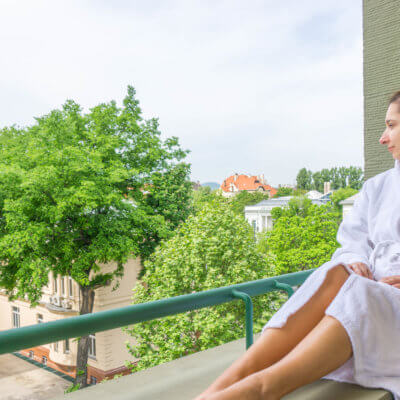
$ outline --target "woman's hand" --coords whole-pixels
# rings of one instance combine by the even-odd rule
[[[386,283],[399,289],[400,289],[400,275],[394,275],[396,276],[391,276],[385,277],[379,280],[379,282],[381,282]]]
[[[361,262],[357,262],[355,263],[349,264],[349,268],[357,274],[365,277],[372,280],[374,279],[371,271],[367,265]]]

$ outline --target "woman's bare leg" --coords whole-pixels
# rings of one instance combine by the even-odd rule
[[[272,365],[280,360],[294,348],[321,320],[324,316],[325,311],[336,295],[348,277],[349,274],[344,266],[339,265],[329,270],[324,281],[318,291],[313,295],[309,301],[294,314],[289,317],[285,326],[281,328],[272,328],[266,329],[256,342],[248,349],[244,355],[237,360],[205,391],[194,400],[201,400],[204,395],[219,391],[258,371],[262,370]]]
[[[302,386],[312,382],[324,376],[344,364],[352,356],[352,347],[350,339],[344,327],[334,318],[326,315],[318,324],[292,351],[279,361],[270,367],[249,376],[223,390],[210,395],[206,400],[276,400]]]

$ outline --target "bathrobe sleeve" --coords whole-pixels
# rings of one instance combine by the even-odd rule
[[[368,230],[368,208],[369,204],[368,187],[368,180],[364,182],[361,190],[355,200],[353,207],[345,216],[339,227],[337,234],[337,240],[341,246],[336,250],[332,256],[332,259],[341,263],[351,264],[355,262],[360,262],[364,263],[372,270],[369,259],[374,247],[373,242],[370,240]]]

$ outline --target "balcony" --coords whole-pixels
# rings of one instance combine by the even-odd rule
[[[197,353],[104,383],[99,386],[92,386],[76,392],[58,397],[54,400],[102,399],[169,400],[190,400],[200,393],[225,369],[244,352],[253,343],[252,310],[251,297],[266,293],[272,290],[285,290],[290,296],[293,292],[292,288],[301,284],[313,270],[309,270],[251,282],[244,283],[176,297],[104,311],[26,327],[0,332],[0,354],[6,353],[29,347],[115,328],[226,302],[239,298],[244,301],[246,308],[246,338],[241,339]],[[298,399],[317,400],[330,399],[391,400],[393,395],[384,390],[363,388],[359,386],[336,382],[322,379],[299,389],[283,398],[293,400]]]
[[[62,351],[56,351],[52,348],[50,348],[49,357],[54,363],[64,366],[75,366],[76,358],[76,353],[74,352],[65,353]]]
[[[129,400],[192,400],[206,388],[230,365],[245,351],[245,338],[200,352],[145,370],[99,385],[86,388],[80,391],[57,397],[53,400]],[[321,380],[296,390],[282,399],[287,400],[365,400],[392,400],[392,395],[386,391],[378,389],[366,389],[356,385],[347,384],[326,380]]]

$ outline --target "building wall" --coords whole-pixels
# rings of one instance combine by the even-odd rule
[[[254,210],[249,211],[245,210],[245,218],[250,224],[256,232],[261,232],[271,230],[273,226],[271,210],[264,207],[260,207],[258,208],[254,207]]]
[[[394,163],[393,158],[384,145],[380,145],[378,141],[385,127],[384,123],[388,100],[393,92],[400,90],[400,0],[363,0],[363,33],[364,55],[364,155],[365,163],[364,167],[365,179],[372,177],[393,167]]]
[[[42,314],[43,322],[48,322],[79,315],[79,306],[80,298],[78,285],[72,281],[72,296],[70,296],[69,286],[70,280],[64,277],[64,293],[61,292],[61,277],[56,277],[57,287],[57,292],[55,292],[54,280],[53,276],[49,274],[49,285],[43,289],[43,296],[40,303],[37,307],[31,308],[29,301],[21,300],[9,302],[6,295],[0,291],[0,330],[12,329],[12,306],[18,307],[20,315],[20,326],[26,326],[38,323],[38,314]],[[88,359],[89,375],[96,377],[98,382],[105,377],[112,376],[117,373],[126,373],[127,369],[124,365],[126,360],[135,361],[126,348],[125,341],[129,341],[134,344],[134,339],[122,332],[121,328],[95,333],[96,343],[96,356]],[[117,290],[113,290],[113,285],[97,289],[95,295],[94,312],[127,306],[132,303],[132,289],[137,281],[137,276],[140,270],[140,258],[128,260],[124,267],[124,275]],[[65,352],[65,341],[58,342],[58,348],[51,344],[25,349],[21,353],[28,357],[32,350],[35,361],[42,362],[43,355],[48,359],[47,365],[72,376],[74,375],[77,350],[77,344],[72,337],[69,341],[69,351]],[[50,299],[55,293],[71,302],[72,308],[68,310],[49,305]],[[107,272],[116,268],[115,263],[101,264],[101,272]]]

